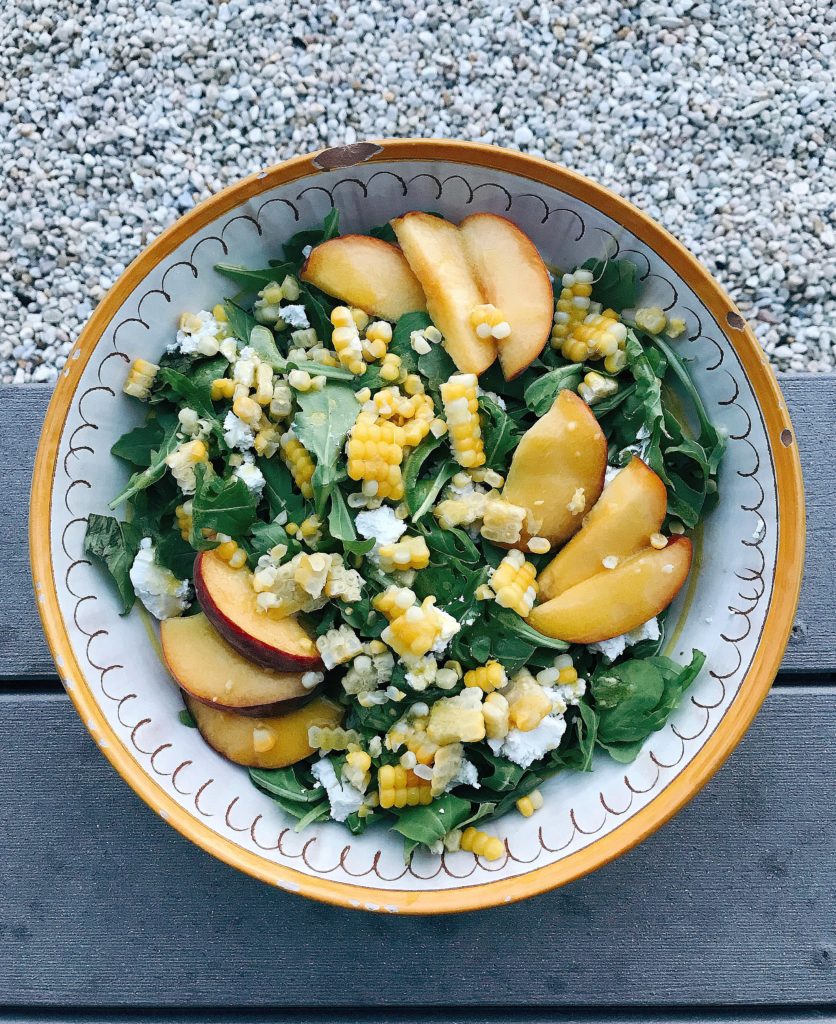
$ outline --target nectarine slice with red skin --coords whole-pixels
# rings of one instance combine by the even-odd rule
[[[234,763],[248,767],[268,769],[282,768],[302,760],[315,752],[308,742],[308,731],[311,726],[336,727],[342,721],[344,710],[327,698],[318,697],[287,714],[254,718],[210,707],[184,692],[184,700],[203,738],[214,750]]]
[[[540,600],[548,600],[601,571],[602,559],[611,554],[623,559],[648,546],[650,536],[660,530],[667,510],[667,491],[661,479],[639,457],[634,457],[604,489],[600,497],[584,520],[581,528],[558,553],[538,577]]]
[[[504,499],[529,511],[536,523],[536,535],[544,537],[553,545],[564,542],[581,528],[584,510],[569,511],[577,489],[584,489],[585,509],[590,509],[601,494],[607,462],[607,444],[605,436],[589,407],[572,390],[561,390],[550,410],[527,431],[516,448],[502,493]],[[525,533],[514,546],[524,550],[531,533]]]
[[[484,339],[478,337],[470,319],[474,309],[485,302],[465,251],[459,229],[449,222],[429,214],[415,211],[390,221],[400,246],[426,297],[426,307],[433,322],[443,334],[445,348],[461,372],[481,374],[495,361],[498,343],[491,337]]]
[[[302,672],[286,673],[258,665],[244,657],[223,639],[203,613],[190,616],[166,619],[160,624],[161,643],[167,667],[180,688],[196,699],[210,706],[244,715],[254,716],[284,713],[311,699],[314,691],[302,685]]]
[[[194,582],[196,597],[207,618],[224,639],[242,655],[266,667],[283,671],[302,672],[322,669],[322,663],[312,638],[298,620],[292,616],[276,620],[258,610],[250,575],[246,569],[234,569],[209,550],[197,554],[194,567]]]
[[[362,235],[344,235],[321,243],[312,250],[301,270],[301,278],[327,294],[335,297],[372,315],[394,322],[407,312],[426,310],[426,300],[421,286],[400,249],[384,240]]]
[[[541,352],[549,338],[553,322],[554,304],[553,291],[546,267],[537,249],[528,236],[507,218],[489,213],[476,213],[464,219],[459,227],[466,254],[485,301],[500,310],[511,327],[511,335],[498,342],[499,359],[506,380],[512,380],[525,370]]]
[[[550,637],[571,643],[586,644],[607,640],[636,628],[657,615],[671,603],[687,578],[692,558],[692,547],[690,539],[680,536],[672,539],[664,549],[646,548],[625,559],[614,569],[601,571],[533,609],[527,621],[533,628]]]

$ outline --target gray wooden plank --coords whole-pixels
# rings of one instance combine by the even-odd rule
[[[186,842],[141,804],[103,759],[62,693],[0,696],[0,813],[4,821],[0,913],[0,1006],[123,1007],[207,1007],[472,1006],[544,1007],[679,1006],[696,1013],[701,1007],[776,1004],[799,1008],[836,1002],[836,921],[833,914],[836,873],[836,806],[832,798],[836,693],[824,687],[776,687],[732,760],[696,799],[655,837],[592,876],[551,894],[489,912],[433,919],[369,915],[319,905],[268,887],[237,873]]]
[[[833,461],[832,427],[836,419],[836,376],[784,376],[781,381],[796,429],[804,466],[808,506],[808,550],[803,593],[796,626],[782,669],[792,672],[836,672],[836,619],[833,615],[833,553],[836,548],[836,511],[831,497],[836,471]],[[28,494],[35,449],[50,390],[43,385],[0,386],[0,480],[0,546],[7,558],[0,580],[0,620],[8,625],[0,634],[0,678],[35,679],[54,676],[54,668],[40,628],[29,575],[27,541]]]
[[[710,1024],[836,1024],[836,1014],[827,1008],[800,1011],[777,1008],[758,1008],[742,1011],[719,1007],[697,1015],[674,1008],[635,1011],[614,1008],[604,1013],[554,1009],[526,1011],[515,1011],[480,1008],[472,1011],[454,1009],[442,1011],[419,1008],[404,1012],[383,1009],[370,1018],[369,1010],[345,1010],[341,1008],[318,1011],[306,1007],[291,1011],[247,1012],[202,1011],[199,1024],[368,1024],[372,1018],[375,1024]],[[144,1010],[137,1012],[117,1010],[48,1013],[46,1017],[40,1010],[0,1011],[0,1024],[194,1024],[196,1016],[188,1011],[168,1011]]]

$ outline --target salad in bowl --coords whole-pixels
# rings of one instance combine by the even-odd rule
[[[405,852],[469,850],[488,861],[502,856],[504,844],[484,826],[504,814],[548,814],[539,786],[556,772],[590,770],[595,751],[631,763],[650,734],[662,728],[706,662],[698,649],[680,663],[663,656],[666,611],[693,569],[692,533],[716,504],[725,434],[713,426],[676,346],[686,327],[675,309],[641,308],[636,266],[627,260],[590,260],[580,266],[548,267],[527,235],[502,215],[477,212],[458,222],[415,209],[365,234],[340,234],[336,208],[319,227],[279,241],[268,267],[215,266],[229,284],[212,308],[184,310],[170,343],[156,361],[133,359],[123,391],[148,407],[145,422],[124,434],[111,450],[133,473],[106,515],[90,514],[83,546],[114,579],[125,614],[137,602],[158,621],[164,660],[185,701],[181,719],[222,756],[248,769],[252,781],[303,828],[330,818],[355,834],[382,827],[402,835]]]

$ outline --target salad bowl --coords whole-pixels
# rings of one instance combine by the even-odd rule
[[[658,828],[702,787],[738,743],[768,691],[789,637],[799,593],[804,546],[804,503],[798,453],[786,406],[763,351],[732,302],[694,257],[653,221],[616,195],[562,167],[488,146],[429,139],[358,144],[292,159],[241,181],[194,208],[152,243],[122,275],[94,313],[68,360],[46,417],[33,480],[30,537],[33,577],[42,621],[62,682],[93,738],[117,770],[153,811],[202,848],[264,882],[334,904],[383,912],[436,913],[479,909],[531,896],[571,881],[615,858]],[[706,654],[706,665],[662,730],[652,733],[630,765],[597,754],[591,772],[562,772],[545,783],[546,808],[531,818],[508,814],[494,824],[505,853],[493,860],[459,852],[418,852],[405,864],[401,841],[379,828],[354,837],[333,822],[318,821],[301,834],[272,798],[249,784],[245,770],[224,760],[181,721],[182,700],[165,667],[156,629],[143,613],[120,616],[119,603],[83,551],[87,516],[103,512],[127,475],[108,452],[116,439],[140,421],[141,410],[121,392],[127,367],[136,357],[154,363],[168,343],[183,309],[209,308],[226,286],[214,268],[221,261],[264,266],[284,237],[319,224],[336,208],[344,231],[361,233],[412,210],[433,210],[456,222],[476,212],[501,214],[526,232],[551,267],[570,268],[588,261],[630,260],[641,284],[641,305],[676,311],[687,327],[677,344],[714,425],[726,438],[718,504],[695,533],[695,567],[667,617],[664,653],[681,660],[695,647]]]

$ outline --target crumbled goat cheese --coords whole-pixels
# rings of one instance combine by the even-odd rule
[[[463,759],[455,776],[445,788],[445,792],[448,792],[458,785],[466,785],[476,789],[480,788],[478,777],[478,771],[475,765],[466,759]]]
[[[461,624],[452,616],[441,608],[435,608],[437,620],[440,626],[440,632],[438,638],[432,647],[430,653],[435,654],[443,654],[453,637],[458,633],[461,628]]]
[[[233,472],[233,476],[243,481],[250,492],[260,496],[266,482],[264,476],[260,470],[249,457],[240,465],[235,468]]]
[[[644,640],[658,640],[660,636],[660,630],[658,621],[655,617],[635,629],[624,634],[602,641],[587,645],[589,650],[601,654],[608,662],[612,662],[622,654],[628,646],[632,646]]]
[[[361,511],[357,516],[355,522],[356,530],[363,538],[375,540],[375,552],[382,546],[396,543],[406,531],[407,527],[406,523],[397,517],[396,513],[391,507],[383,505],[376,509]]]
[[[498,740],[489,739],[488,742],[494,753],[503,756],[521,767],[526,768],[559,746],[566,729],[566,723],[562,716],[547,716],[535,729],[526,732],[515,729],[511,730],[504,739]]]
[[[345,781],[338,779],[332,763],[329,759],[323,758],[311,766],[310,770],[315,779],[321,784],[326,791],[331,808],[331,819],[342,823],[349,815],[358,811],[364,800],[364,795],[361,791]]]
[[[169,353],[178,352],[188,355],[196,354],[208,356],[215,356],[219,350],[220,344],[219,334],[223,333],[223,325],[219,323],[209,311],[204,310],[192,316],[191,321],[197,329],[186,328],[178,330],[175,341],[166,348]]]
[[[308,329],[310,325],[306,311],[303,305],[299,304],[297,305],[287,305],[280,307],[279,311],[281,319],[288,325],[296,329]]]
[[[253,431],[244,421],[240,419],[230,410],[226,415],[223,425],[225,441],[230,448],[236,448],[242,451],[252,448],[255,439]]]
[[[159,620],[180,616],[190,605],[190,590],[188,581],[179,581],[170,570],[157,564],[155,560],[155,549],[150,538],[144,538],[129,572],[130,577],[136,596],[150,613]]]

